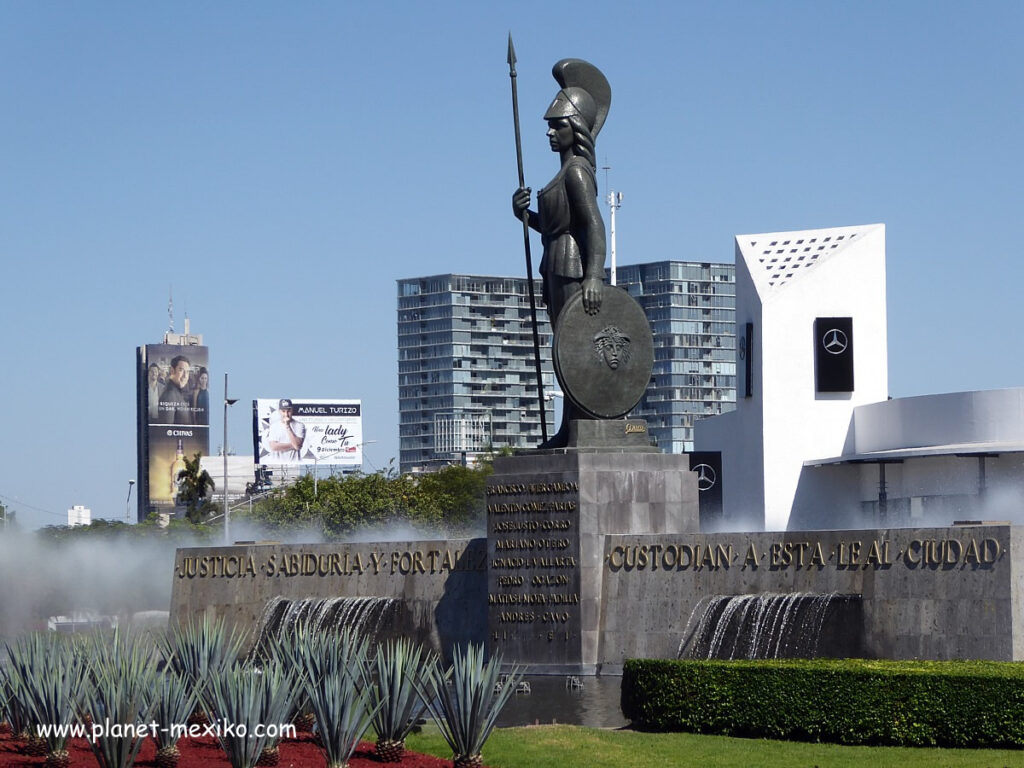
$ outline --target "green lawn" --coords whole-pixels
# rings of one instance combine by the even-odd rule
[[[881,766],[937,768],[1024,766],[1024,751],[842,746],[683,734],[654,734],[623,730],[605,730],[562,725],[497,729],[483,749],[484,760],[490,768],[662,768],[672,766],[786,768]],[[427,726],[422,733],[412,735],[406,743],[409,749],[451,759],[451,751],[433,726]]]

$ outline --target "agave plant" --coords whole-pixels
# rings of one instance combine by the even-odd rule
[[[427,666],[425,674],[427,684],[422,693],[425,702],[442,735],[453,751],[454,768],[479,768],[483,765],[482,748],[494,727],[498,716],[515,689],[521,676],[518,667],[513,667],[504,685],[496,686],[500,679],[502,661],[499,654],[485,663],[483,646],[469,644],[464,655],[457,646],[453,655],[453,667],[447,672],[442,672],[437,663]]]
[[[367,730],[376,709],[370,702],[367,681],[367,661],[369,645],[367,639],[347,630],[337,635],[330,633],[315,634],[300,628],[292,648],[295,663],[302,673],[303,686],[315,716],[315,731],[329,768],[345,768],[359,741]]]
[[[37,729],[41,725],[62,725],[71,723],[75,715],[84,672],[79,658],[70,644],[55,637],[46,637],[37,634],[24,637],[7,646],[9,686],[26,720],[23,726],[30,728],[27,745],[29,752],[43,752],[46,756],[46,768],[66,768],[70,763],[70,756],[66,749],[68,734],[65,730],[48,729],[44,732]]]
[[[195,687],[183,674],[167,669],[164,674],[155,681],[152,700],[153,705],[151,719],[159,728],[152,734],[157,747],[155,762],[157,768],[176,768],[180,755],[178,748],[179,734],[173,731],[173,727],[185,723],[190,715],[195,711],[198,701],[198,693]]]
[[[206,683],[237,663],[245,635],[232,629],[228,630],[223,620],[212,620],[206,615],[200,621],[179,625],[173,625],[160,640],[160,648],[168,668],[189,680],[201,698]],[[198,711],[193,714],[193,721],[206,721],[205,713]]]
[[[302,681],[302,654],[297,651],[298,646],[308,642],[308,634],[301,627],[289,640],[277,635],[267,636],[259,646],[255,647],[250,655],[251,662],[255,664],[268,663],[281,664],[284,668],[295,670],[298,678],[289,720],[300,731],[311,732],[315,721],[311,705]]]
[[[87,651],[90,661],[85,679],[84,702],[86,712],[100,714],[111,724],[132,725],[149,723],[155,702],[152,694],[157,678],[157,657],[154,647],[147,637],[136,633],[115,630],[112,636],[98,635],[91,636]],[[128,730],[105,730],[89,740],[90,747],[101,768],[128,768],[132,766],[147,733],[141,728]]]
[[[216,715],[218,725],[230,724],[230,729],[223,727],[218,731],[218,739],[232,768],[253,768],[272,739],[267,733],[265,725],[284,723],[290,712],[298,675],[276,663],[268,663],[261,669],[250,666],[225,667],[209,681],[204,694],[205,706]]]
[[[8,718],[8,708],[12,695],[6,674],[4,669],[4,665],[0,662],[0,734],[6,733],[11,728]]]
[[[370,669],[373,675],[373,684],[367,688],[370,706],[376,710],[372,723],[377,736],[375,748],[378,757],[384,762],[400,762],[405,750],[405,740],[426,707],[417,691],[423,684],[424,670],[437,662],[433,653],[425,649],[419,644],[403,638],[397,640],[390,640],[378,647],[376,656],[370,663]]]
[[[31,718],[26,699],[18,684],[18,679],[13,673],[9,674],[5,673],[3,694],[6,709],[4,715],[12,733],[18,740],[27,741],[31,725]],[[10,651],[9,646],[6,653],[9,659]],[[4,665],[0,665],[1,670]]]

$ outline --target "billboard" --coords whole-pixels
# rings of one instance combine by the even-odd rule
[[[362,462],[362,434],[361,401],[337,399],[258,399],[253,401],[255,462],[264,465],[291,465],[324,463],[330,465],[360,466]]]
[[[139,389],[140,431],[145,443],[140,453],[140,501],[147,500],[147,510],[174,507],[177,491],[176,473],[184,466],[184,457],[209,454],[210,382],[207,346],[158,344],[143,347],[139,356]]]

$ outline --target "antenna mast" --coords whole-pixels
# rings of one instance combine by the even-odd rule
[[[617,281],[616,270],[616,212],[621,205],[623,197],[622,193],[616,193],[609,188],[608,181],[608,173],[610,166],[606,166],[601,167],[605,172],[607,194],[606,201],[610,210],[610,255],[611,259],[610,276],[610,284],[615,286]]]
[[[169,324],[168,333],[174,334],[174,323],[173,300],[173,286],[169,286],[169,295],[168,312]]]

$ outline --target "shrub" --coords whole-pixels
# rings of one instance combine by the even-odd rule
[[[986,662],[895,662],[852,660],[778,660],[760,661],[628,660],[624,668],[621,699],[623,713],[639,728],[661,731],[678,731],[854,744],[959,747],[1024,747],[1024,668],[1014,663]]]

